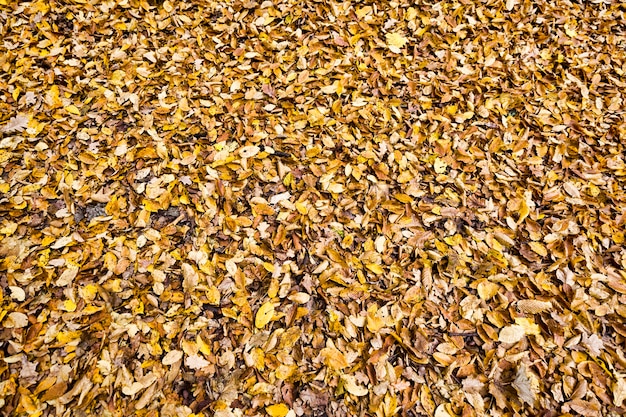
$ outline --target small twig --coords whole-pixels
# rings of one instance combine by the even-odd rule
[[[452,332],[448,334],[451,336],[460,336],[465,337],[478,336],[478,333],[476,332],[465,332],[467,333],[459,332]]]

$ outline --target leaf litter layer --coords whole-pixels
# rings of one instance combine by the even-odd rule
[[[0,404],[3,415],[274,416],[404,416],[623,415],[626,411],[626,338],[625,161],[625,9],[619,2],[528,1],[350,2],[311,1],[181,2],[112,1],[30,2],[0,0]]]

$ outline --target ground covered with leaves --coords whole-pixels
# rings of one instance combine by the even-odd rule
[[[377,416],[605,416],[626,414],[626,263],[625,134],[626,8],[617,1],[452,0],[407,2],[257,1],[30,1],[0,0],[0,414],[15,416]]]

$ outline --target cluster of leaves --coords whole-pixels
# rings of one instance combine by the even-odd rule
[[[453,0],[408,2],[75,0],[71,2],[0,0],[0,409],[8,415],[273,416],[369,415],[374,416],[585,415],[626,414],[626,261],[625,134],[626,9],[616,1]]]

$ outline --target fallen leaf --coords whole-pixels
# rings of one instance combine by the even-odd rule
[[[268,301],[261,306],[258,310],[256,314],[255,321],[255,326],[260,329],[265,327],[272,319],[274,316],[275,311],[274,304]]]

